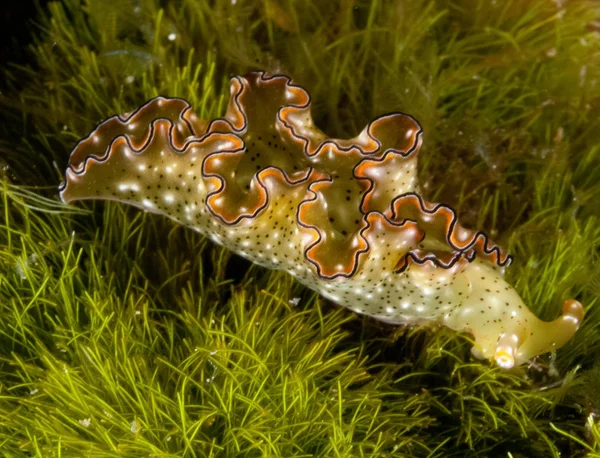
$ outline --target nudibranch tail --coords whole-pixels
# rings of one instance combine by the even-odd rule
[[[285,76],[255,73],[232,79],[230,100],[225,117],[210,121],[200,120],[185,100],[157,97],[131,114],[109,118],[74,147],[59,195],[66,202],[82,199],[116,200],[167,216],[198,231],[252,261],[269,268],[285,270],[307,286],[351,310],[393,323],[441,322],[455,330],[466,330],[474,335],[473,355],[494,360],[504,369],[518,365],[539,354],[557,349],[570,339],[584,317],[581,303],[566,300],[561,319],[542,323],[524,305],[517,293],[504,281],[503,272],[513,259],[483,233],[461,227],[456,212],[446,205],[429,203],[420,193],[417,174],[417,155],[422,142],[422,128],[412,116],[397,113],[380,116],[351,139],[330,139],[312,122],[310,94]]]
[[[563,314],[558,318],[550,322],[546,322],[538,320],[531,327],[529,335],[525,336],[525,339],[522,345],[518,347],[515,356],[515,364],[519,365],[528,361],[533,357],[549,351],[557,350],[566,344],[573,336],[580,326],[584,316],[584,312],[582,304],[575,300],[570,299],[563,302],[562,308]]]
[[[578,301],[568,300],[563,303],[563,315],[555,320],[550,322],[541,321],[534,317],[529,323],[529,327],[521,326],[514,330],[502,333],[497,342],[494,358],[500,367],[508,368],[525,363],[534,357],[548,351],[548,349],[557,350],[566,344],[573,336],[578,329],[583,318],[583,307]]]

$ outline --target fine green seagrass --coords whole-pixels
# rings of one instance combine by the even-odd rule
[[[600,3],[589,0],[434,0],[305,0],[62,0],[31,12],[30,43],[10,37],[0,47],[17,60],[0,68],[0,457],[299,457],[303,458],[600,457],[600,205],[600,23]],[[468,290],[463,282],[478,266],[505,287],[543,323],[554,327],[561,303],[575,298],[586,310],[580,327],[562,348],[540,354],[523,344],[512,369],[500,367],[493,356],[505,316],[498,322],[469,331],[463,316],[453,330],[436,320],[435,309],[455,300],[430,294],[431,316],[405,327],[337,306],[345,292],[355,308],[369,304],[369,313],[396,322],[404,307],[393,290],[365,292],[352,287],[360,270],[371,279],[381,272],[427,287],[420,271],[453,273],[456,283],[439,289],[449,296]],[[254,147],[261,157],[224,150],[195,165],[197,186],[204,186],[204,214],[197,218],[185,189],[164,189],[167,170],[116,169],[97,163],[78,177],[76,162],[108,149],[79,146],[82,157],[69,163],[69,151],[110,116],[137,112],[138,128],[119,133],[118,118],[99,138],[133,154],[127,159],[139,166],[156,148],[134,155],[151,127],[181,126],[170,142],[165,130],[153,140],[166,142],[164,152],[181,168],[190,155],[173,152],[189,135],[205,146],[226,138],[234,146]],[[310,94],[312,122],[319,128],[309,155],[277,117],[276,109],[290,104],[275,97],[251,112],[262,121],[244,132],[228,105],[232,81],[266,91],[276,88],[253,78],[260,69],[265,80],[280,75],[294,76],[292,85]],[[55,186],[64,180],[73,198],[85,196],[84,181],[107,171],[117,199],[132,201],[146,193],[154,208],[97,200],[61,203]],[[376,235],[414,244],[409,228],[426,233],[423,246],[397,266]],[[272,217],[273,194],[302,190],[294,204],[304,209],[302,227],[296,215]],[[228,230],[240,232],[239,250],[266,265],[293,259],[285,270],[265,269],[219,244],[232,243]],[[409,167],[392,189],[374,185],[388,169],[386,160]],[[258,127],[270,125],[270,131],[292,155],[276,155]],[[457,219],[465,239],[446,240],[446,222]],[[362,145],[348,154],[339,174],[332,173],[341,146]],[[205,236],[187,228],[188,217],[209,223]],[[485,286],[477,281],[484,302],[506,290]],[[326,138],[345,139],[329,145],[332,159],[315,150]],[[391,155],[370,146],[373,137],[393,146]],[[175,213],[181,224],[156,213],[160,206]],[[173,177],[194,183],[189,167]],[[407,292],[416,319],[419,294]],[[483,360],[472,355],[477,345],[489,348]],[[300,234],[286,234],[288,245],[277,244],[295,223]],[[379,269],[364,271],[379,253]],[[390,204],[396,196],[403,196],[395,215]],[[28,21],[10,16],[19,31]],[[398,120],[391,135],[382,127]],[[378,135],[360,136],[367,125]],[[188,109],[189,123],[178,116]]]

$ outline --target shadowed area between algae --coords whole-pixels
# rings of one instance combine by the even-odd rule
[[[1,204],[0,212],[0,451],[8,456],[515,456],[598,456],[600,439],[597,425],[599,333],[597,250],[599,245],[600,139],[595,121],[599,114],[598,6],[593,2],[483,2],[467,0],[456,2],[339,1],[333,2],[146,2],[142,4],[71,0],[52,3],[38,12],[29,54],[32,67],[7,67],[0,107]],[[110,202],[63,207],[55,194],[72,147],[105,117],[131,111],[156,95],[186,98],[202,120],[224,115],[229,77],[255,70],[287,73],[312,93],[315,123],[329,135],[349,139],[380,114],[400,111],[413,115],[423,125],[424,137],[417,170],[427,199],[452,205],[466,227],[485,230],[516,257],[506,276],[539,317],[555,319],[557,302],[575,296],[586,308],[585,323],[566,347],[510,372],[470,358],[471,337],[440,327],[394,327],[352,314],[319,297],[282,274],[258,268],[165,219]]]

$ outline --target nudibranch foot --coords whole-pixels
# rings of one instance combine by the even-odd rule
[[[520,329],[515,332],[505,332],[501,334],[498,340],[494,357],[495,360],[498,365],[503,368],[508,369],[513,367],[515,363],[515,355],[523,338],[523,330]]]
[[[422,142],[422,129],[413,117],[399,113],[383,115],[368,124],[357,136],[349,139],[330,139],[313,124],[309,93],[284,76],[254,73],[232,79],[230,100],[225,117],[210,121],[199,119],[185,100],[157,97],[129,115],[109,118],[75,146],[59,193],[64,202],[85,199],[116,200],[169,217],[192,228],[258,264],[288,272],[305,285],[353,311],[393,323],[441,322],[453,329],[472,332],[475,342],[473,354],[507,368],[524,363],[534,356],[557,349],[571,338],[583,319],[582,305],[573,300],[565,301],[561,318],[543,323],[526,308],[518,294],[504,281],[503,272],[513,259],[483,233],[461,227],[456,212],[446,205],[430,203],[420,193],[417,172],[417,154]]]

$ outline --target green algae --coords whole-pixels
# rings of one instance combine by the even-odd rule
[[[598,248],[600,244],[600,132],[596,123],[600,113],[598,7],[594,2],[505,1],[405,2],[340,0],[336,2],[258,1],[105,2],[68,0],[51,3],[37,16],[31,67],[10,67],[5,72],[10,91],[2,97],[0,235],[0,452],[6,456],[324,456],[328,457],[423,456],[600,456],[598,425],[600,332]],[[456,206],[465,225],[485,229],[517,257],[507,276],[537,315],[554,319],[561,301],[574,296],[586,306],[586,320],[572,342],[555,354],[537,358],[530,366],[508,371],[469,358],[469,337],[438,327],[393,328],[355,315],[315,296],[285,275],[252,266],[165,219],[107,202],[67,208],[56,201],[56,189],[72,146],[106,116],[129,111],[157,94],[187,98],[202,118],[214,118],[225,111],[228,77],[256,69],[287,73],[311,92],[317,124],[333,137],[354,135],[373,117],[392,110],[411,113],[423,124],[425,133],[419,170],[428,198]]]

